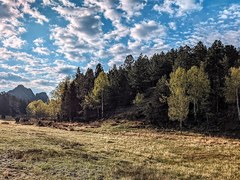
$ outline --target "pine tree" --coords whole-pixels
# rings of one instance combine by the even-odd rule
[[[199,41],[196,46],[192,49],[194,62],[194,65],[200,67],[201,62],[202,63],[206,63],[207,49],[207,47],[200,41]]]
[[[234,46],[230,45],[226,45],[225,48],[225,55],[228,60],[229,65],[229,69],[231,67],[237,67],[239,66],[238,61],[239,57],[240,59],[240,54]]]
[[[141,93],[145,91],[149,87],[150,83],[149,65],[149,61],[147,57],[148,56],[142,56],[142,54],[141,54],[138,59],[134,64],[129,74],[129,82],[131,86],[135,92],[139,92]]]
[[[74,81],[73,80],[70,84],[67,94],[67,97],[69,100],[68,99],[69,103],[69,107],[68,109],[69,113],[69,117],[71,120],[75,120],[73,119],[78,116],[78,115],[81,110],[80,102],[79,101],[77,97],[77,91],[76,86]]]
[[[64,120],[69,120],[70,116],[69,112],[70,106],[69,91],[69,86],[70,82],[69,79],[65,79],[63,86],[62,91],[60,95],[61,95],[61,115]]]
[[[99,63],[98,63],[95,70],[95,78],[97,78],[100,73],[104,71],[102,65]]]
[[[128,105],[131,101],[132,97],[131,96],[131,91],[128,80],[127,75],[127,71],[121,67],[120,66],[118,70],[115,66],[109,72],[109,80],[110,84],[109,89],[109,96],[111,103],[110,103],[112,108],[116,108],[118,106],[123,106]]]
[[[224,64],[222,63],[224,56],[224,47],[221,41],[215,41],[212,45],[208,50],[206,63],[205,67],[205,71],[207,72],[210,82],[211,89],[210,98],[209,96],[211,103],[212,101],[212,106],[213,112],[218,113],[219,111],[220,104],[224,104],[223,97],[222,98],[223,93],[222,90],[224,86],[224,79],[225,75],[224,72],[225,72],[224,68]],[[229,65],[225,65],[225,68],[229,67],[227,66]]]
[[[134,59],[132,55],[128,55],[125,60],[123,66],[125,69],[129,71],[130,69],[131,71],[132,66],[134,63]]]
[[[165,75],[168,77],[172,70],[172,66],[171,62],[167,59],[166,58],[164,53],[163,52],[160,54],[154,54],[151,58],[150,60],[149,71],[151,83],[152,86],[156,86],[156,84],[161,77]]]
[[[193,56],[191,50],[192,49],[188,46],[183,46],[185,47],[180,47],[178,53],[177,52],[177,57],[174,62],[174,66],[173,69],[175,70],[179,67],[185,68],[187,70],[191,68],[191,66],[195,64],[195,62],[193,62]]]

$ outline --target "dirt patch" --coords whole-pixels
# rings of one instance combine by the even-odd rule
[[[11,124],[8,122],[1,122],[1,124],[7,125]]]

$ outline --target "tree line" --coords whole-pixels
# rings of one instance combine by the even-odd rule
[[[107,72],[104,72],[102,65],[98,64],[94,70],[90,68],[84,73],[78,68],[74,77],[70,78],[68,77],[63,80],[52,93],[52,98],[48,104],[41,102],[33,102],[28,105],[27,110],[29,114],[36,115],[36,109],[42,109],[41,116],[53,116],[63,120],[76,121],[87,121],[93,119],[98,119],[114,117],[119,109],[126,113],[121,118],[140,119],[149,119],[153,124],[161,126],[173,120],[179,121],[182,127],[182,122],[186,121],[191,125],[198,126],[204,123],[217,125],[222,122],[240,120],[239,98],[240,78],[240,50],[231,45],[224,45],[220,40],[216,40],[210,47],[206,47],[201,41],[195,47],[182,46],[177,49],[172,49],[167,52],[156,53],[150,58],[142,54],[135,60],[132,55],[128,55],[122,65],[118,67],[115,66]]]
[[[14,116],[22,114],[26,114],[26,108],[28,104],[24,101],[17,98],[16,97],[9,94],[5,92],[1,92],[0,95],[0,114],[3,119],[6,117],[4,116],[10,115],[14,117]]]

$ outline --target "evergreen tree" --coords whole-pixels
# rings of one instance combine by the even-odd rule
[[[224,68],[224,64],[222,63],[224,56],[224,47],[221,41],[215,41],[212,45],[208,50],[207,57],[207,59],[205,67],[205,71],[207,72],[210,82],[211,89],[210,98],[209,96],[211,103],[212,101],[212,106],[213,112],[218,113],[220,104],[224,104],[223,98],[223,94],[222,90],[224,86],[224,76],[225,76],[224,72],[225,72]],[[229,67],[227,66],[229,65],[225,65],[225,68]]]
[[[142,56],[142,54],[141,54],[138,59],[134,64],[129,74],[129,82],[131,86],[135,92],[140,92],[140,93],[145,91],[149,86],[150,82],[149,65],[149,61],[147,57],[148,56]]]
[[[179,67],[185,68],[187,70],[191,68],[191,66],[196,64],[196,62],[193,62],[193,57],[191,49],[189,46],[183,46],[185,47],[180,47],[178,53],[177,52],[177,57],[175,61],[174,62],[174,68],[172,69],[176,70]]]
[[[104,71],[102,65],[99,63],[98,63],[95,70],[95,78],[97,78],[100,73]]]
[[[75,117],[78,117],[79,112],[81,109],[80,103],[77,97],[77,91],[76,86],[74,81],[73,80],[70,84],[69,89],[67,93],[67,97],[69,98],[69,106],[68,110],[69,112],[69,116],[71,120],[74,120]]]
[[[134,63],[134,59],[132,55],[128,55],[125,60],[123,66],[125,69],[129,71],[130,69],[131,71],[132,66]]]
[[[206,61],[207,51],[207,47],[200,41],[199,41],[196,46],[192,49],[193,55],[192,54],[194,61],[194,65],[199,67],[201,63],[205,63]]]
[[[151,57],[150,61],[149,70],[150,78],[152,86],[156,86],[156,84],[161,77],[165,75],[168,77],[172,70],[172,62],[167,59],[166,58],[164,53],[163,52],[160,54],[155,54]]]
[[[238,59],[240,58],[240,54],[234,46],[230,45],[226,45],[225,48],[225,56],[227,59],[229,64],[229,68],[232,67],[237,67],[239,66]]]
[[[70,106],[69,90],[69,88],[70,80],[66,78],[64,82],[63,87],[61,94],[61,115],[64,120],[69,120],[70,116],[69,112]]]
[[[84,87],[86,92],[85,94],[86,96],[88,92],[91,92],[94,86],[94,74],[92,69],[88,68],[85,74],[85,85]]]
[[[131,91],[128,80],[127,75],[127,71],[121,67],[120,66],[118,70],[115,65],[109,72],[109,80],[110,84],[109,89],[109,96],[111,103],[110,103],[112,108],[116,108],[118,106],[123,106],[128,105],[131,101],[132,97],[131,96]]]
[[[153,96],[151,100],[147,105],[145,112],[145,114],[146,118],[150,120],[152,124],[160,126],[165,125],[169,119],[168,118],[168,109],[167,98],[168,98],[170,94],[169,89],[167,85],[167,80],[166,76],[162,76],[161,80],[160,78],[159,80],[154,91]]]

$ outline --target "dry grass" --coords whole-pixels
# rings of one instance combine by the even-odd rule
[[[118,123],[111,121],[95,126],[89,126],[77,127],[72,131],[67,131],[53,128],[22,125],[17,125],[13,123],[7,124],[2,124],[0,120],[0,179],[6,178],[13,179],[240,179],[240,141],[238,140],[213,137],[209,137],[198,134],[185,133],[181,135],[177,132],[159,132],[149,129],[140,129],[138,124],[131,122]]]

